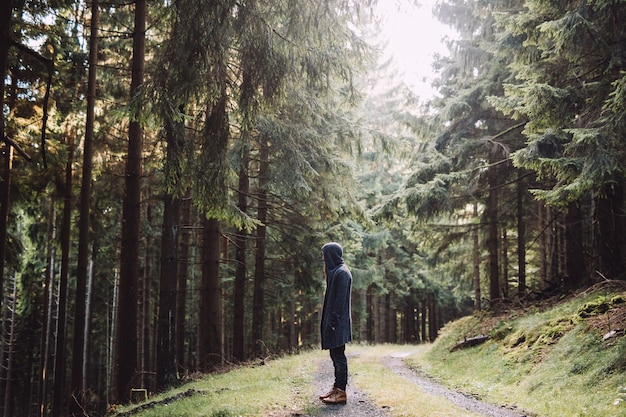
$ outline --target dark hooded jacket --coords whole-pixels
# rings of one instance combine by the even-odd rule
[[[350,302],[352,278],[351,272],[345,264],[343,258],[343,248],[337,243],[332,242],[327,244],[322,247],[322,252],[325,265],[327,289],[326,289],[322,313],[321,328],[321,339],[322,349],[332,349],[343,345],[352,340],[351,317],[351,307]]]

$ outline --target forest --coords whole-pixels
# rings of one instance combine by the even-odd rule
[[[419,343],[433,341],[445,322],[478,311],[510,305],[530,306],[544,297],[569,293],[599,281],[626,279],[624,206],[626,110],[626,1],[618,0],[439,0],[432,16],[457,31],[459,38],[447,40],[448,54],[435,58],[437,96],[424,101],[403,82],[390,61],[383,61],[377,4],[398,0],[156,0],[3,0],[0,4],[0,147],[0,393],[2,416],[104,416],[111,404],[128,403],[138,388],[157,393],[197,373],[217,372],[223,367],[319,346],[319,312],[325,284],[320,247],[328,241],[340,242],[354,277],[352,313],[354,340],[367,343]],[[420,39],[412,39],[407,54],[419,53]]]

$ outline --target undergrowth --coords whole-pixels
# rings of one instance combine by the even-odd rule
[[[413,359],[418,367],[449,385],[480,396],[493,402],[515,406],[536,415],[548,417],[575,416],[626,416],[626,339],[624,335],[624,320],[621,313],[626,301],[626,292],[607,292],[605,288],[525,310],[515,309],[479,314],[459,320],[446,326],[428,353]],[[461,340],[481,334],[489,334],[489,339],[480,346],[450,352],[451,348]],[[608,330],[613,330],[612,336],[608,337]]]

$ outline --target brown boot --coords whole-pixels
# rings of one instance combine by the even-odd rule
[[[347,392],[338,388],[335,388],[335,392],[326,398],[322,399],[322,402],[326,404],[346,404],[347,400]]]
[[[334,386],[329,392],[324,395],[319,396],[320,401],[321,400],[325,400],[324,399],[328,398],[335,393],[336,389]]]

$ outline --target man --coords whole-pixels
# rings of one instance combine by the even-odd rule
[[[324,264],[324,272],[327,284],[324,299],[321,324],[321,341],[322,349],[329,349],[334,368],[335,381],[333,387],[327,394],[320,396],[320,400],[327,404],[345,404],[347,400],[346,388],[348,377],[348,366],[345,351],[345,344],[352,340],[351,317],[351,308],[350,303],[352,276],[343,259],[343,250],[340,244],[332,242],[325,244],[322,248],[322,253]]]

